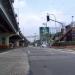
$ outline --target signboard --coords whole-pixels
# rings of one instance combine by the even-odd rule
[[[49,34],[49,27],[40,27],[40,40],[45,41],[46,41]]]
[[[40,35],[49,34],[49,27],[40,27]]]

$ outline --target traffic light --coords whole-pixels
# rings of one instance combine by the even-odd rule
[[[48,14],[47,17],[47,21],[51,20],[50,19]]]

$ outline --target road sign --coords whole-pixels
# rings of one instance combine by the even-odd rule
[[[40,27],[40,35],[49,34],[49,27]]]
[[[48,41],[47,40],[49,33],[49,27],[40,27],[40,40],[44,41]]]

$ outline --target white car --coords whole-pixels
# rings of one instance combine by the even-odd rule
[[[42,47],[47,47],[47,45],[46,44],[42,44]]]

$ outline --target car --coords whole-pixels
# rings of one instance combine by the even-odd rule
[[[47,47],[47,45],[46,44],[42,44],[42,47]]]

